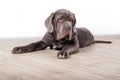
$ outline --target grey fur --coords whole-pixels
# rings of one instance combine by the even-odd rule
[[[42,39],[43,40],[33,43],[29,44],[25,46],[23,46],[15,47],[12,51],[13,55],[14,54],[24,53],[36,51],[43,50],[48,47],[52,48],[51,49],[55,47],[55,49],[60,50],[60,53],[59,51],[57,57],[60,59],[65,59],[70,57],[70,55],[79,51],[79,47],[80,48],[91,45],[91,44],[95,43],[94,37],[91,33],[90,31],[85,28],[76,28],[75,26],[76,20],[75,15],[71,12],[65,9],[60,9],[50,15],[45,21],[45,25],[48,30]],[[106,43],[108,42],[108,43],[111,41],[102,41]]]

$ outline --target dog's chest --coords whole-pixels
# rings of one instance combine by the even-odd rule
[[[53,40],[52,45],[56,48],[61,48],[66,44],[64,42],[54,41]]]

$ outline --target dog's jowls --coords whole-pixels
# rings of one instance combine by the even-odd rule
[[[50,49],[55,48],[56,50],[60,50],[60,52],[58,52],[57,57],[60,59],[64,59],[69,58],[70,55],[79,51],[79,47],[80,48],[91,45],[91,44],[98,43],[112,43],[109,41],[96,41],[94,40],[94,36],[92,35],[90,31],[85,28],[77,28],[75,27],[76,21],[76,19],[74,13],[71,12],[65,9],[60,9],[56,11],[57,12],[51,13],[51,14],[45,21],[45,25],[48,30],[44,36],[41,41],[40,41],[23,46],[15,47],[12,51],[13,54],[25,53],[30,52],[36,51],[43,50],[48,47],[52,48]]]

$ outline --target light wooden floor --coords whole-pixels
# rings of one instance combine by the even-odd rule
[[[36,38],[30,39],[32,38],[20,39],[0,39],[0,80],[120,80],[120,36],[111,36],[105,37],[107,36],[100,36],[102,37],[97,37],[97,39],[108,39],[113,41],[113,43],[111,44],[97,44],[84,48],[80,49],[80,52],[76,54],[71,56],[71,57],[72,58],[60,60],[62,59],[57,59],[56,54],[59,51],[51,50],[47,49],[47,50],[30,53],[22,54],[11,54],[11,50],[13,47],[27,44],[31,42],[38,41],[39,39],[40,38]]]

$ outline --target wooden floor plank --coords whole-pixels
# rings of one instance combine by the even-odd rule
[[[57,59],[57,53],[58,51],[46,49],[46,50],[29,53],[23,54],[11,54],[11,52],[12,48],[16,46],[25,45],[31,42],[33,42],[38,40],[41,38],[28,38],[6,39],[0,39],[0,80],[120,80],[120,37],[112,36],[96,36],[96,39],[102,39],[106,40],[108,39],[113,41],[113,43],[111,44],[95,44],[91,46],[89,46],[85,48],[81,48],[79,53],[73,55],[68,59],[60,60],[62,59]]]

